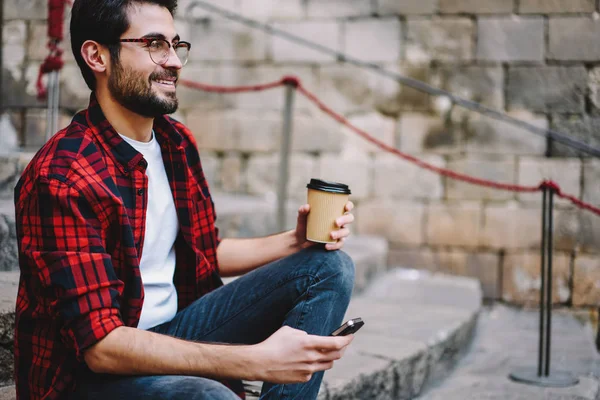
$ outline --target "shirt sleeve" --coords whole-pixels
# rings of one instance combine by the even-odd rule
[[[64,343],[75,351],[77,358],[82,362],[84,351],[102,339],[117,327],[124,325],[120,315],[119,301],[123,290],[123,282],[117,278],[110,255],[106,253],[102,233],[102,223],[83,193],[60,179],[52,178],[39,178],[35,188],[17,209],[17,221],[19,225],[19,246],[22,259],[21,266],[24,273],[41,286],[38,296],[41,304],[48,304],[49,318],[56,318],[62,323],[61,336]]]

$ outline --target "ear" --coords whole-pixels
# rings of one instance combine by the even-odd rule
[[[93,72],[101,73],[106,72],[108,65],[109,56],[106,48],[93,40],[89,40],[84,42],[81,48],[81,54],[83,58],[87,64]]]

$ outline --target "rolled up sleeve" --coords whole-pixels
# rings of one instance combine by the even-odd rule
[[[41,304],[46,304],[46,317],[59,319],[62,326],[61,337],[66,346],[73,349],[78,359],[83,360],[84,351],[102,339],[117,327],[124,325],[121,317],[119,301],[123,291],[123,282],[117,278],[110,255],[105,250],[102,222],[82,191],[60,179],[41,177],[33,193],[29,195],[17,212],[21,232],[19,244],[23,260],[21,267],[34,280],[38,280],[42,289],[39,295]]]

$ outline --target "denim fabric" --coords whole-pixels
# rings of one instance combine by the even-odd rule
[[[177,314],[172,321],[152,328],[152,331],[192,341],[214,342],[240,344],[255,344],[263,341],[284,324],[311,334],[327,336],[341,324],[349,303],[354,281],[354,266],[351,259],[342,251],[329,252],[316,245],[293,255],[261,267],[218,289],[205,295]],[[80,382],[76,398],[91,399],[182,399],[237,399],[231,390],[214,381],[198,377],[169,376],[125,377],[93,374]],[[314,374],[308,383],[279,385],[265,382],[260,399],[268,400],[300,399],[305,400],[316,399],[323,376],[323,372]]]

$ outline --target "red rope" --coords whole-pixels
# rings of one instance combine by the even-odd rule
[[[71,0],[48,0],[48,42],[49,54],[41,65],[39,70],[38,77],[36,84],[39,99],[45,99],[47,95],[47,90],[43,83],[43,75],[52,72],[61,70],[64,65],[62,58],[63,51],[58,47],[64,38],[64,12],[66,4],[71,4]]]
[[[600,216],[600,208],[580,200],[576,197],[568,194],[564,194],[558,184],[550,180],[545,180],[536,186],[528,186],[500,183],[471,176],[435,166],[402,152],[395,148],[384,143],[373,137],[363,130],[353,125],[343,116],[334,111],[324,103],[315,95],[306,89],[298,78],[293,76],[286,76],[279,80],[265,84],[231,87],[217,86],[198,83],[183,79],[181,83],[189,87],[215,93],[235,93],[265,90],[288,84],[294,85],[300,93],[306,97],[328,115],[362,137],[380,148],[420,167],[449,178],[489,188],[525,193],[538,192],[545,188],[553,190],[557,196],[570,201],[578,207],[588,210]]]

